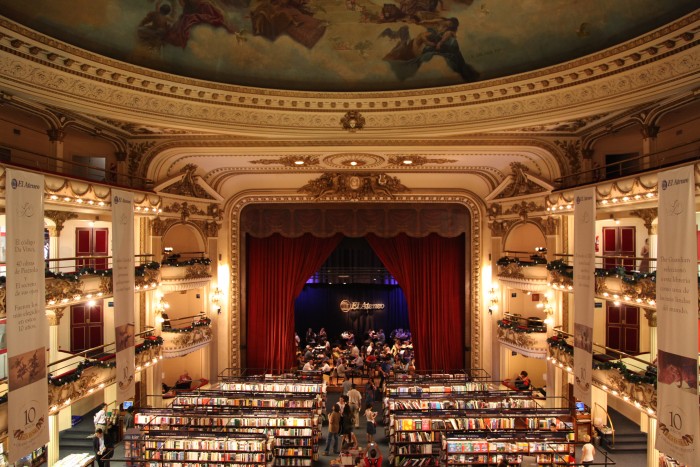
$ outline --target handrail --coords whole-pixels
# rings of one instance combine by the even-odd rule
[[[50,258],[45,261],[51,262],[66,261],[76,260],[95,259],[111,259],[114,257],[110,255],[110,256],[104,255],[106,256],[84,256],[78,257],[56,258]],[[153,257],[153,254],[135,254],[134,257]]]
[[[73,359],[82,357],[89,360],[93,358],[87,356],[88,353],[114,345],[116,345],[116,342],[110,342],[112,343],[105,344],[88,349],[85,350],[59,360],[47,364],[47,368],[49,368],[56,365]],[[147,326],[148,329],[142,331],[134,336],[134,338],[144,336],[147,334],[155,332],[155,328]]]
[[[617,179],[652,170],[700,159],[700,152],[698,147],[699,139],[693,141],[659,151],[630,158],[617,162],[594,168],[581,171],[560,177],[554,180],[555,185],[559,187],[554,189],[553,193],[563,190],[609,180]],[[599,176],[606,173],[608,168],[617,168],[619,175],[610,179]],[[631,163],[640,162],[639,167],[626,173],[623,169]],[[686,151],[679,154],[672,154],[672,151],[687,148]],[[644,167],[643,160],[648,160],[648,164]],[[664,158],[664,154],[668,154],[672,157]],[[567,183],[570,179],[572,183]]]
[[[597,402],[594,402],[595,406],[600,407],[601,410],[603,410],[607,418],[609,425],[610,423],[612,438],[612,446],[614,449],[615,443],[615,431],[613,423],[611,418],[607,410],[601,405]],[[595,421],[595,417],[594,416],[593,422]]]
[[[178,321],[189,320],[192,318],[199,318],[206,317],[207,316],[201,313],[197,313],[199,314],[194,315],[176,318],[168,318],[168,321],[172,322],[174,321]]]
[[[645,361],[634,356],[621,351],[617,349],[611,348],[594,342],[593,345],[603,349],[609,351],[613,352],[621,356],[620,358],[629,358],[641,363],[645,366],[650,366],[657,367],[650,362]],[[567,337],[574,337],[574,335],[565,331],[558,329],[560,326],[554,328],[555,332],[559,334],[564,335]]]
[[[136,189],[150,193],[154,192],[147,187],[155,185],[152,179],[130,174],[128,176],[120,175],[108,169],[104,169],[66,159],[62,159],[7,144],[4,141],[0,147],[27,154],[44,159],[41,162],[34,159],[29,159],[25,156],[12,154],[10,156],[10,162],[2,162],[1,166],[13,166],[38,171],[42,173],[71,178],[82,181],[92,183],[98,183],[111,186],[133,188],[132,180],[138,182]],[[74,174],[61,172],[58,167],[64,167],[70,166],[100,173],[104,175],[104,180],[96,180],[79,176]],[[129,184],[124,184],[118,183],[119,177],[128,180]],[[49,168],[49,161],[55,163],[54,168]],[[112,176],[116,180],[109,180]],[[44,167],[39,166],[43,162]],[[32,164],[23,162],[30,161]],[[18,159],[22,159],[21,163]]]

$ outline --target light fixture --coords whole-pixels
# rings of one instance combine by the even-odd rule
[[[488,311],[490,315],[498,311],[498,298],[497,294],[498,286],[495,282],[488,292]]]
[[[402,161],[402,163],[406,165],[410,165],[413,164],[413,160],[407,158]]]
[[[304,160],[298,159],[300,160],[295,160],[294,163],[296,165],[304,165]]]
[[[218,286],[214,285],[213,290],[210,295],[210,302],[212,306],[212,311],[214,311],[218,314],[221,314],[222,303],[223,299],[223,292]]]
[[[356,166],[358,165],[357,161],[353,161],[355,160],[351,161],[348,163],[352,166]]]

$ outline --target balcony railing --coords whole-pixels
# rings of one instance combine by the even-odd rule
[[[56,157],[23,149],[3,143],[0,158],[0,163],[7,166],[14,166],[38,171],[55,175],[66,176],[88,182],[96,182],[109,185],[147,190],[151,190],[154,185],[152,180],[131,174],[127,177],[118,175],[115,167],[102,167],[94,165],[78,163],[68,159],[60,159]]]
[[[595,386],[617,397],[652,416],[655,414],[657,403],[656,383],[657,379],[657,368],[655,362],[650,362],[639,356],[634,356],[599,344],[593,343],[593,369],[592,378]],[[556,335],[548,338],[549,350],[548,360],[568,373],[573,372],[573,335],[557,329]]]
[[[162,321],[162,329],[163,347],[162,351],[165,358],[172,358],[186,355],[202,348],[211,342],[213,335],[211,324],[211,320],[201,313],[200,315],[189,316],[171,320],[169,318]]]
[[[49,374],[48,380],[49,388],[49,406],[52,413],[109,385],[116,381],[116,346],[114,342],[92,348],[51,363],[47,367]],[[162,339],[155,336],[154,328],[150,328],[136,335],[135,358],[136,371],[140,371],[155,363],[161,358]]]
[[[501,282],[513,288],[534,292],[541,292],[545,290],[548,282],[547,261],[543,254],[519,251],[504,251],[505,255],[497,260],[498,272],[497,274]]]
[[[47,260],[47,264],[52,265],[45,270],[45,302],[48,309],[56,308],[108,297],[112,295],[113,288],[112,281],[111,256],[89,256],[85,257],[61,258]],[[160,264],[149,260],[153,255],[134,255],[140,261],[135,267],[135,291],[154,289],[160,281],[159,272]],[[5,276],[0,276],[0,318],[4,318],[6,314],[6,299]]]
[[[503,318],[497,322],[497,335],[499,342],[512,350],[516,351],[521,354],[533,358],[546,358],[548,349],[547,340],[547,327],[541,318],[535,317],[524,317],[509,313],[505,313]]]
[[[205,256],[205,252],[185,252],[175,254],[169,253],[163,260],[161,264],[161,290],[166,293],[171,292],[187,290],[204,286],[211,280],[211,260]]]
[[[571,174],[554,180],[556,188],[554,192],[581,186],[629,176],[644,172],[656,170],[686,162],[700,160],[700,139],[691,142],[646,155],[631,157],[627,159],[600,167]]]

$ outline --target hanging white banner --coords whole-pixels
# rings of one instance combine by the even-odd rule
[[[656,282],[657,329],[658,343],[658,397],[657,412],[658,426],[655,448],[683,464],[696,466],[700,464],[698,409],[698,299],[697,284],[698,276],[694,165],[659,173],[658,234]]]
[[[592,345],[594,321],[595,261],[595,219],[596,215],[595,196],[595,188],[591,187],[575,191],[574,197],[574,252],[573,259],[574,283],[574,396],[590,407],[592,402],[591,398],[592,370]]]
[[[135,353],[134,342],[135,332],[134,299],[135,282],[134,269],[134,226],[133,193],[112,189],[112,220],[113,232],[112,236],[114,315],[116,351],[117,389],[117,400],[118,404],[135,396]]]
[[[9,387],[8,402],[9,463],[13,463],[49,442],[48,419],[48,391],[47,376],[48,324],[45,312],[44,245],[44,176],[13,169],[6,169],[7,275],[6,281],[7,343]]]

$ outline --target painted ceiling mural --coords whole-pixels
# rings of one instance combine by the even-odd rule
[[[537,69],[589,54],[648,32],[698,8],[695,0],[298,0],[0,0],[0,13],[31,28],[87,50],[152,69],[217,82],[274,89],[340,92],[398,90],[437,87],[491,79]]]

